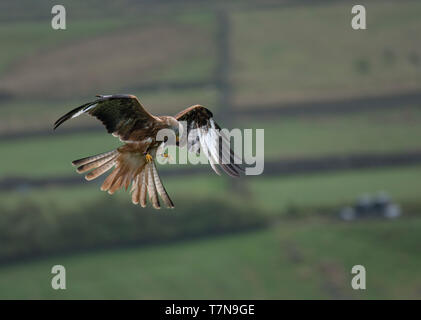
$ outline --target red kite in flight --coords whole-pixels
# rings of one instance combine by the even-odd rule
[[[145,110],[136,96],[130,95],[99,95],[97,100],[85,104],[67,113],[55,122],[54,130],[68,119],[74,118],[84,113],[94,116],[104,124],[108,132],[120,138],[125,144],[115,150],[73,161],[73,165],[78,166],[77,173],[83,173],[91,171],[84,177],[88,180],[95,179],[114,167],[115,168],[102,184],[101,189],[111,194],[123,187],[128,188],[131,183],[132,202],[145,208],[147,193],[154,208],[160,209],[159,195],[167,207],[173,208],[174,204],[167,193],[158,174],[154,160],[159,146],[165,142],[156,140],[158,131],[162,129],[170,129],[175,133],[178,146],[183,131],[186,131],[188,138],[185,143],[189,151],[199,154],[201,149],[206,155],[214,171],[219,174],[218,166],[227,174],[236,178],[245,170],[233,162],[236,157],[229,146],[229,139],[220,132],[220,127],[214,122],[212,113],[205,107],[198,105],[192,106],[182,111],[175,116],[155,116]],[[192,139],[189,134],[193,130],[197,130],[197,136]],[[219,148],[221,140],[222,148],[230,152],[224,155]],[[187,124],[185,128],[181,125],[181,121]]]

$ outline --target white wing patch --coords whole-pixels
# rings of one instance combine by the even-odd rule
[[[187,139],[187,146],[189,151],[198,154],[201,152],[207,157],[212,168],[220,176],[220,168],[229,175],[234,177],[239,176],[239,173],[245,171],[240,167],[234,163],[234,159],[238,159],[239,157],[233,153],[230,147],[230,140],[220,131],[212,118],[210,118],[208,124],[194,129],[190,129]],[[192,128],[194,124],[189,126]]]
[[[73,118],[77,117],[82,114],[88,111],[96,106],[98,104],[92,104],[94,105],[86,106],[88,107],[82,109],[73,115],[71,118]]]

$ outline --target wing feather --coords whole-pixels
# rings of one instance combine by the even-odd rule
[[[200,147],[204,152],[204,153],[207,157],[213,170],[219,175],[221,174],[217,166],[217,159],[215,159],[211,151],[212,147],[211,142],[206,138],[205,138],[206,132],[202,132],[205,130],[201,128],[200,128],[196,131],[199,135]],[[208,140],[209,141],[205,141],[205,139]]]
[[[208,159],[213,170],[218,174],[220,174],[218,166],[227,174],[233,177],[239,177],[240,173],[244,173],[244,169],[238,164],[242,162],[238,154],[237,156],[230,147],[230,141],[221,131],[219,125],[214,121],[212,112],[200,105],[194,105],[178,113],[175,117],[179,122],[183,121],[188,122],[183,131],[186,135],[179,146],[187,145],[188,151],[199,153],[202,151]]]
[[[135,131],[152,127],[161,120],[148,112],[142,105],[136,96],[130,95],[110,95],[106,96],[101,96],[96,100],[85,104],[72,110],[58,119],[54,125],[54,130],[67,120],[74,118],[82,114],[86,113],[99,119],[104,125],[109,133],[119,137],[122,141],[126,141],[130,140],[130,135]]]

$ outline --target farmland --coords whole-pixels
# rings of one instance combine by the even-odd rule
[[[139,96],[146,108],[155,114],[173,114],[190,105],[200,103],[210,108],[221,125],[265,130],[265,159],[271,162],[332,156],[374,155],[420,151],[421,101],[409,101],[391,106],[313,114],[241,116],[241,111],[270,105],[279,109],[285,104],[342,100],[419,91],[421,82],[421,46],[419,40],[421,4],[415,1],[368,1],[368,30],[356,33],[349,27],[350,7],[345,2],[293,6],[274,5],[269,0],[258,6],[250,1],[208,4],[200,7],[192,3],[183,4],[131,5],[106,2],[96,10],[88,10],[84,1],[63,2],[71,14],[66,32],[51,32],[48,1],[40,1],[40,5],[27,12],[18,13],[11,3],[9,9],[17,21],[9,19],[0,9],[0,39],[6,50],[0,51],[0,151],[0,180],[14,177],[46,179],[78,176],[69,162],[79,158],[111,150],[122,143],[106,132],[94,118],[78,117],[52,132],[52,123],[69,110],[93,99],[94,94],[129,93]],[[139,215],[152,215],[151,210],[128,209],[130,194],[121,190],[111,197],[100,190],[97,181],[66,186],[55,185],[39,188],[26,185],[0,192],[0,227],[11,232],[0,248],[25,247],[25,230],[34,243],[43,243],[44,226],[64,248],[62,252],[0,264],[0,299],[21,298],[81,299],[86,298],[169,299],[226,299],[332,298],[337,299],[420,298],[419,255],[421,168],[419,164],[294,175],[245,176],[236,184],[209,171],[204,174],[171,177],[164,174],[179,167],[160,166],[164,183],[177,206],[171,213],[183,221],[193,206],[198,216],[182,225],[193,234],[200,233],[204,220],[216,223],[226,210],[228,222],[232,211],[244,212],[251,221],[268,219],[268,226],[248,232],[198,235],[193,239],[176,238],[161,243],[130,245],[121,240],[122,229]],[[386,191],[403,209],[403,217],[392,221],[370,220],[347,223],[338,220],[337,213],[341,207],[351,205],[362,194],[375,194]],[[369,275],[368,290],[356,293],[350,286],[350,270],[354,264],[364,264]],[[50,288],[51,268],[55,264],[64,264],[68,271],[68,290],[59,293]],[[69,245],[82,236],[74,230],[85,230],[90,249],[84,252],[83,244]],[[90,227],[105,239],[103,245],[88,237]],[[71,221],[62,238],[54,226],[63,227],[57,221]],[[102,215],[99,210],[123,204],[120,210]],[[212,203],[220,205],[220,216],[209,213]],[[221,70],[226,63],[228,71],[225,79]],[[163,236],[176,231],[163,228]],[[115,221],[115,232],[106,232]],[[157,215],[166,216],[169,212],[162,210]],[[222,99],[225,86],[228,98]],[[224,53],[229,61],[220,61]]]
[[[2,267],[0,281],[0,298],[103,299],[283,299],[345,298],[368,299],[391,298],[419,298],[419,280],[416,276],[421,261],[415,245],[420,242],[420,219],[407,219],[394,223],[386,221],[351,225],[314,218],[309,220],[291,221],[284,222],[267,230],[234,236],[227,236],[193,242],[178,243],[156,247],[128,249],[56,257],[19,266]],[[51,290],[48,270],[59,261],[72,271],[68,276],[68,289],[60,292]],[[363,260],[369,273],[368,291],[353,291],[349,284],[351,267]]]

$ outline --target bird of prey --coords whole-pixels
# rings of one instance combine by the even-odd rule
[[[233,159],[240,159],[235,155],[230,147],[228,138],[220,132],[220,128],[213,119],[212,113],[206,108],[200,105],[193,105],[174,116],[154,116],[144,108],[137,97],[133,95],[96,95],[97,99],[74,109],[57,120],[54,125],[54,130],[67,120],[86,113],[99,119],[105,126],[108,132],[119,138],[124,144],[116,149],[111,151],[73,161],[72,165],[77,166],[77,173],[83,173],[88,172],[85,178],[91,180],[96,178],[114,168],[102,184],[101,189],[111,194],[123,187],[127,190],[131,183],[132,202],[145,208],[147,201],[147,194],[154,208],[160,209],[159,195],[168,208],[174,208],[174,204],[164,187],[158,174],[154,159],[157,154],[158,147],[165,142],[156,140],[158,130],[167,129],[173,130],[176,136],[178,146],[182,146],[180,138],[183,133],[189,138],[183,140],[189,151],[199,154],[201,150],[209,160],[212,168],[219,175],[219,166],[228,176],[237,177],[245,171]],[[189,132],[197,131],[197,137],[190,138]],[[220,145],[229,152],[221,152]]]

